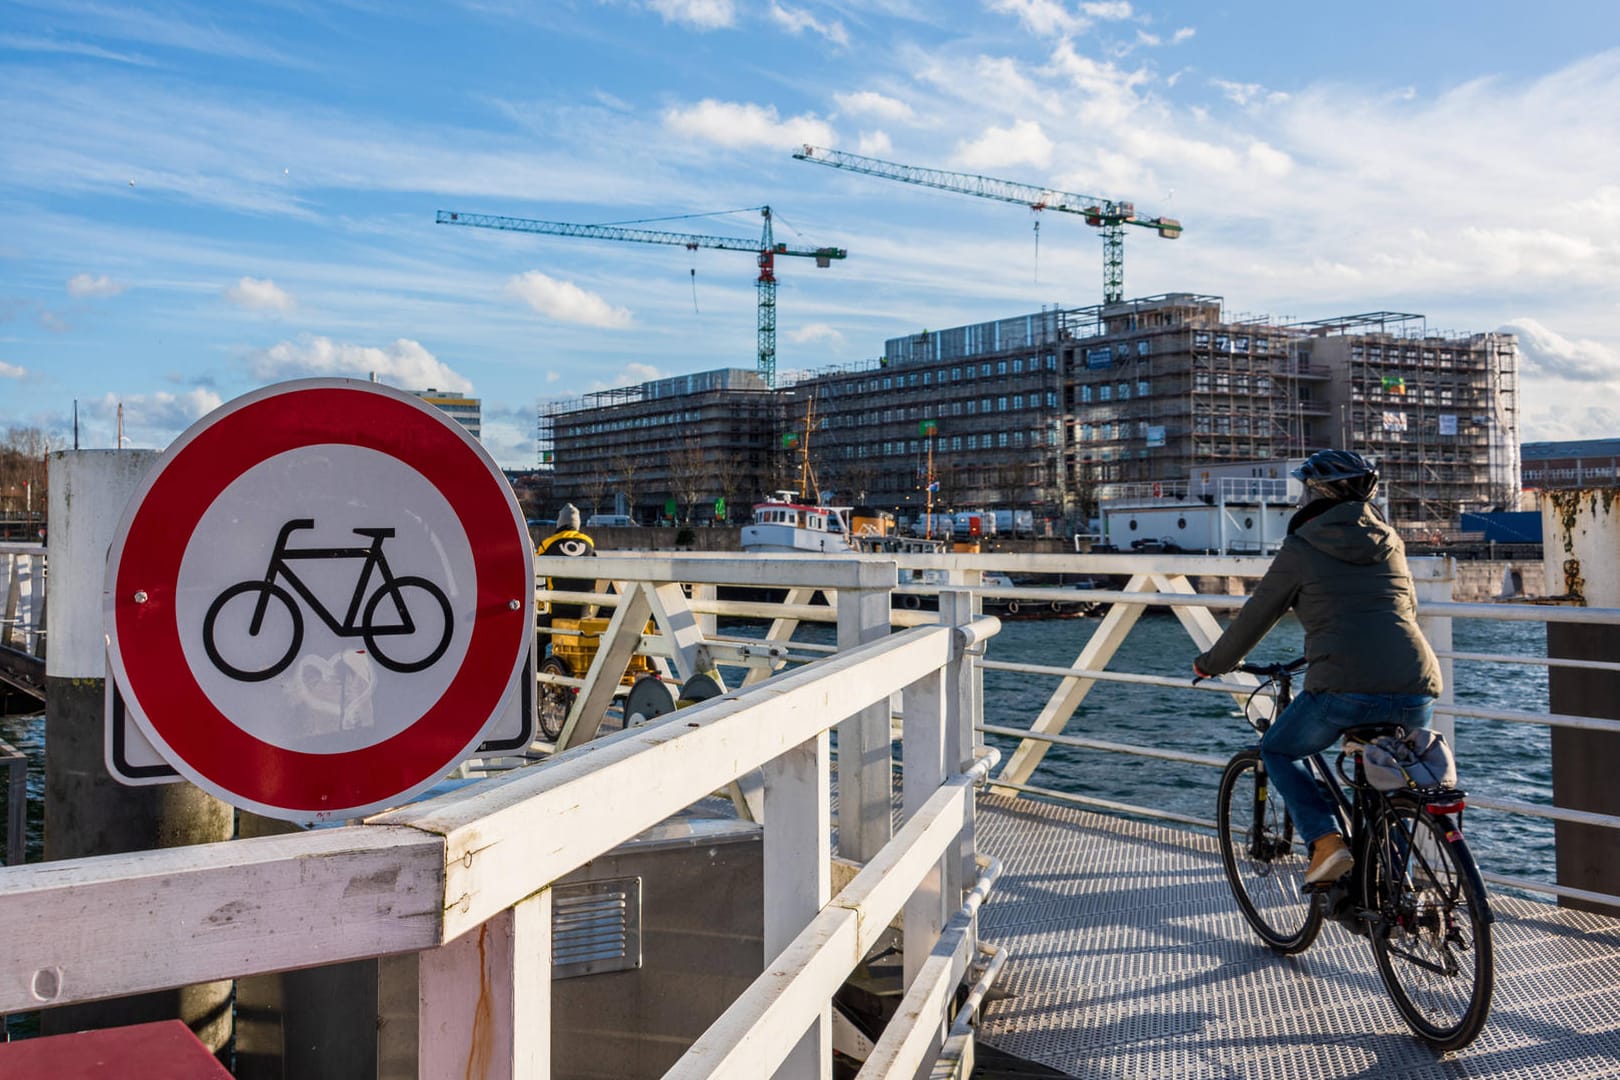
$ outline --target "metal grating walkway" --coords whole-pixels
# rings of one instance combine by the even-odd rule
[[[1099,815],[1054,804],[980,795],[979,850],[1000,857],[1006,867],[981,915],[981,937],[1011,952],[978,1031],[983,1043],[1085,1080],[1376,1078],[1620,1078],[1620,921],[1495,894],[1496,989],[1491,1017],[1479,1039],[1459,1054],[1443,1059],[1410,1033],[1387,998],[1366,942],[1330,922],[1310,950],[1294,958],[1274,955],[1250,931],[1231,897],[1212,835]]]

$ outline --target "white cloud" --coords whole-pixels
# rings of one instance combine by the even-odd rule
[[[92,297],[115,296],[125,291],[126,286],[105,276],[93,276],[87,273],[79,273],[67,281],[67,289],[70,295],[79,298]]]
[[[1058,0],[991,0],[989,6],[992,11],[1013,15],[1031,32],[1040,36],[1065,36],[1080,32],[1089,25],[1089,21],[1078,14],[1070,11]]]
[[[912,107],[904,101],[870,90],[847,93],[835,93],[834,98],[842,112],[874,116],[882,120],[911,124],[916,122],[916,116]]]
[[[470,381],[439,360],[418,342],[401,338],[384,348],[336,342],[322,336],[305,336],[296,341],[284,341],[249,356],[249,369],[256,378],[266,381],[312,376],[338,376],[364,379],[374,375],[380,380],[411,390],[430,388],[456,392],[470,392],[474,388]]]
[[[286,314],[291,312],[296,305],[292,296],[268,279],[257,279],[243,276],[236,284],[225,289],[224,296],[231,303],[246,310]]]
[[[871,156],[883,156],[893,151],[892,143],[888,135],[880,130],[868,132],[861,132],[857,142],[857,151],[861,154]]]
[[[1021,119],[1008,128],[992,127],[987,129],[975,140],[958,146],[955,157],[970,168],[1001,168],[1018,165],[1030,165],[1040,168],[1046,167],[1052,159],[1053,145],[1038,123]]]
[[[655,366],[638,362],[633,362],[626,365],[618,374],[607,379],[592,381],[583,392],[590,393],[610,389],[639,385],[645,382],[657,380],[665,377],[665,373]]]
[[[509,279],[504,290],[506,294],[520,299],[536,312],[560,321],[610,329],[625,329],[633,324],[632,314],[627,308],[615,307],[601,297],[570,282],[557,280],[539,271],[530,271]]]
[[[27,370],[20,366],[8,363],[4,361],[0,361],[0,378],[18,379],[19,380],[25,378],[29,374]]]
[[[819,34],[835,45],[847,46],[849,42],[848,34],[841,22],[835,19],[827,23],[823,23],[806,10],[789,8],[773,1],[770,8],[771,17],[790,32],[796,35],[806,30]]]
[[[1518,334],[1522,373],[1579,382],[1592,382],[1620,381],[1620,350],[1613,345],[1589,339],[1571,339],[1560,334],[1533,318],[1522,317],[1509,322],[1500,329]]]
[[[812,114],[780,119],[774,106],[763,106],[706,99],[692,106],[667,109],[664,114],[665,127],[678,134],[733,148],[756,146],[778,147],[796,144],[833,145],[838,140],[830,126]]]
[[[663,17],[666,23],[681,23],[700,30],[722,29],[734,25],[736,18],[735,6],[731,0],[648,0],[648,6]]]
[[[1087,15],[1093,18],[1105,20],[1124,20],[1132,17],[1133,11],[1131,4],[1125,0],[1101,0],[1101,2],[1087,2],[1080,5],[1081,10]]]
[[[1171,44],[1179,44],[1188,40],[1194,37],[1196,33],[1196,29],[1189,27],[1184,27],[1177,30],[1171,38]]]
[[[790,332],[787,336],[792,343],[802,344],[816,342],[825,342],[835,347],[844,345],[844,335],[828,323],[811,323]]]
[[[112,427],[119,424],[119,410],[122,406],[121,424],[126,446],[160,448],[168,445],[179,432],[223,403],[221,396],[210,387],[195,387],[179,393],[162,391],[149,394],[121,395],[109,392],[85,403],[86,418],[99,420],[102,425]]]
[[[1220,79],[1210,79],[1211,84],[1222,92],[1223,96],[1241,107],[1246,107],[1252,104],[1278,104],[1289,100],[1286,93],[1267,90],[1263,85],[1256,83],[1241,83]]]

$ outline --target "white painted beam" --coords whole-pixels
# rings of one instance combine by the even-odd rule
[[[950,630],[918,629],[784,674],[741,695],[729,695],[675,712],[650,724],[602,738],[561,754],[543,765],[486,781],[468,793],[455,793],[374,817],[376,823],[410,825],[445,837],[446,940],[465,932],[524,896],[742,775],[826,730],[829,725],[913,682],[949,658]]]
[[[432,947],[440,941],[443,840],[411,829],[350,827],[146,852],[35,864],[0,870],[0,940],[6,944],[0,970],[0,1014],[242,976]]]

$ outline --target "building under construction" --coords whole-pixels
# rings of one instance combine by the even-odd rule
[[[552,499],[576,504],[587,513],[625,513],[647,524],[666,518],[684,521],[746,516],[753,501],[784,483],[787,467],[782,448],[783,417],[790,395],[770,389],[758,372],[740,369],[724,369],[656,380],[542,405],[538,418],[540,463],[552,471]]]
[[[838,502],[872,504],[914,519],[926,507],[1031,509],[1036,517],[1075,526],[1092,518],[1099,503],[1135,484],[1195,480],[1200,470],[1241,462],[1296,458],[1328,445],[1356,449],[1381,464],[1391,518],[1413,536],[1453,527],[1461,512],[1511,505],[1519,486],[1517,344],[1511,334],[1444,335],[1428,332],[1422,315],[1382,312],[1302,323],[1226,315],[1221,297],[1178,293],[1075,309],[1059,309],[889,339],[881,359],[784,378],[784,389],[772,391],[752,372],[732,370],[661,380],[544,408],[541,415],[541,462],[554,458],[557,496],[588,506],[627,505],[642,517],[724,498],[733,503],[798,484],[797,459],[807,437],[822,491]]]

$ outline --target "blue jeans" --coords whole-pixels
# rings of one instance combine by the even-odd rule
[[[1434,698],[1422,694],[1367,694],[1332,692],[1305,692],[1298,695],[1268,729],[1261,741],[1261,754],[1268,776],[1290,811],[1300,836],[1309,843],[1338,830],[1334,804],[1302,759],[1333,745],[1345,729],[1366,724],[1398,724],[1410,731],[1430,726]]]

